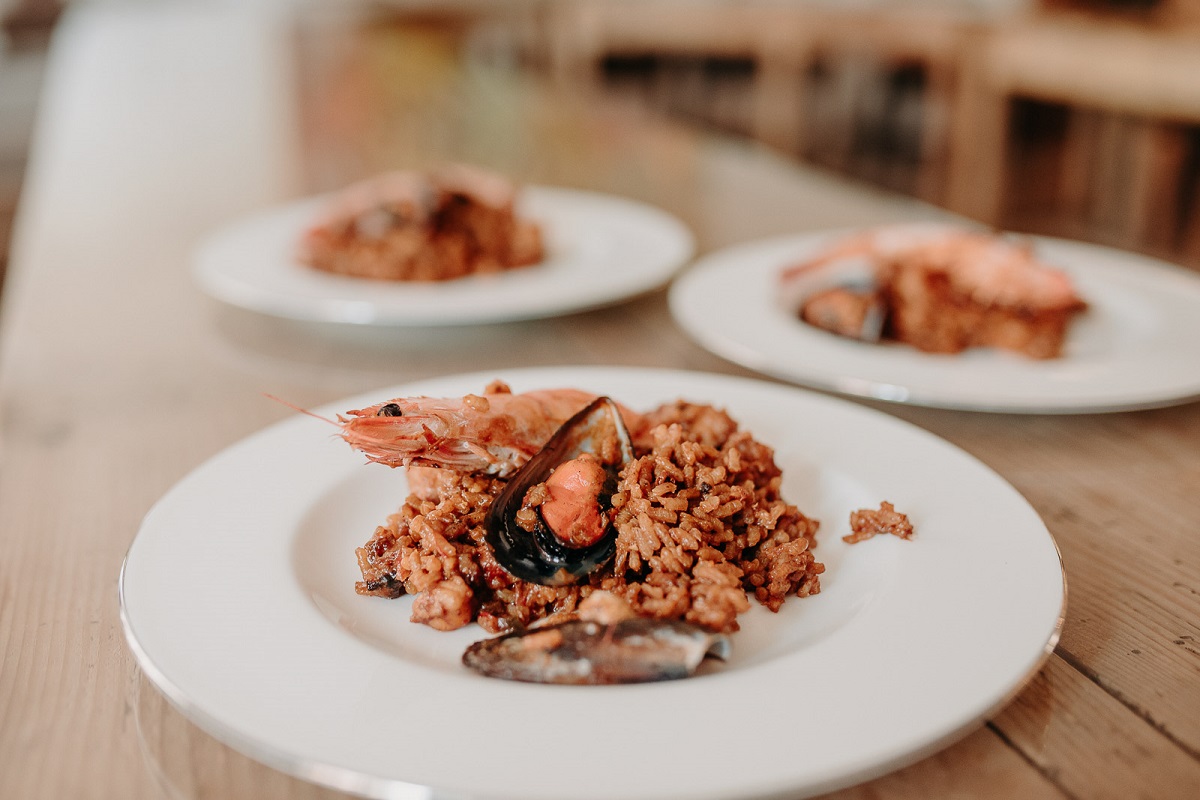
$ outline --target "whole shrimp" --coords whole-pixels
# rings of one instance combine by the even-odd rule
[[[541,449],[559,427],[598,395],[575,389],[538,390],[514,395],[505,384],[497,382],[488,387],[482,395],[469,395],[459,398],[407,397],[394,399],[337,416],[342,438],[371,461],[392,466],[438,467],[507,478]],[[630,431],[641,427],[641,416],[621,406],[621,415]]]

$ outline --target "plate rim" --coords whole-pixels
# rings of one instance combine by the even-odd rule
[[[761,252],[776,248],[795,249],[882,227],[937,226],[967,230],[982,230],[971,222],[949,222],[941,220],[895,222],[891,224],[833,228],[774,235],[741,242],[703,254],[677,275],[668,292],[668,304],[672,318],[692,341],[723,360],[792,385],[831,392],[847,397],[944,410],[999,414],[1073,415],[1095,413],[1115,413],[1172,407],[1200,400],[1200,381],[1194,381],[1196,388],[1124,401],[1053,401],[1011,400],[992,402],[941,397],[934,391],[878,380],[837,375],[804,375],[759,351],[748,349],[740,343],[707,332],[694,323],[684,305],[683,295],[708,275],[731,269],[733,258],[740,256],[747,261],[758,261]],[[1102,252],[1111,257],[1128,257],[1140,262],[1139,267],[1186,280],[1196,280],[1199,276],[1184,267],[1147,255],[1099,244],[1064,238],[1005,231],[1015,237],[1055,247]],[[745,268],[775,276],[788,265],[784,262],[774,266],[753,263]],[[932,356],[913,350],[909,355],[923,358]]]
[[[816,403],[854,408],[856,413],[874,417],[916,435],[941,442],[960,457],[973,462],[1015,495],[1034,514],[1053,551],[1061,583],[1061,597],[1054,624],[1032,663],[994,702],[957,726],[915,748],[902,748],[894,756],[858,770],[798,788],[793,784],[760,786],[738,797],[806,796],[856,784],[881,776],[938,752],[978,728],[981,723],[1012,701],[1044,666],[1062,636],[1067,606],[1067,575],[1058,543],[1035,509],[1005,478],[972,454],[920,426],[864,406],[791,386],[750,378],[707,372],[618,366],[570,365],[565,366],[483,371],[440,376],[370,391],[321,406],[339,405],[395,388],[425,386],[445,381],[489,380],[499,373],[504,380],[530,380],[564,371],[595,375],[616,374],[638,378],[653,376],[689,377],[806,395]],[[188,699],[185,691],[160,669],[135,634],[126,599],[127,569],[139,536],[134,535],[123,559],[117,583],[119,614],[125,638],[137,664],[151,682],[181,714],[210,735],[252,759],[311,783],[368,797],[389,798],[455,798],[466,797],[507,798],[513,795],[491,792],[469,795],[428,785],[372,775],[348,767],[285,753],[236,730]],[[159,504],[205,466],[234,447],[248,446],[247,441],[292,424],[296,419],[288,417],[241,438],[199,464],[177,481],[147,512],[147,520]],[[717,798],[729,795],[692,790],[668,796],[675,798]],[[647,797],[669,797],[658,793]]]

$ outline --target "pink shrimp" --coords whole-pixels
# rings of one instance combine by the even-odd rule
[[[437,467],[508,477],[543,447],[560,425],[593,400],[597,395],[574,389],[544,390],[515,394],[499,382],[488,387],[484,394],[453,398],[410,397],[398,398],[338,416],[343,438],[371,461],[393,466]],[[641,416],[621,406],[621,414],[630,431],[640,427]]]
[[[934,223],[881,226],[839,241],[809,260],[783,271],[779,277],[784,284],[804,278],[827,267],[843,265],[852,262],[866,262],[877,270],[889,261],[914,260],[933,270],[946,273],[953,286],[982,304],[1039,308],[1065,308],[1079,305],[1080,301],[1067,275],[1036,259],[1031,243],[992,233]]]

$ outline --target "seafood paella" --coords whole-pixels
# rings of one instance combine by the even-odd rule
[[[478,274],[494,273],[536,264],[543,259],[543,242],[539,225],[516,214],[516,189],[504,176],[472,166],[453,164],[426,172],[395,171],[361,181],[336,194],[321,218],[303,234],[299,255],[302,262],[322,271],[348,276],[393,281],[445,281]]]
[[[1030,244],[995,234],[934,225],[883,226],[839,240],[815,256],[784,271],[779,279],[784,293],[796,297],[798,317],[806,323],[839,336],[870,342],[896,341],[930,353],[957,353],[972,347],[996,347],[1039,360],[1060,357],[1071,321],[1087,308],[1065,273],[1038,260]]]
[[[371,461],[406,469],[410,494],[357,552],[360,594],[388,598],[412,595],[411,621],[447,631],[475,623],[488,632],[508,634],[468,653],[465,663],[487,673],[489,656],[504,647],[539,657],[567,646],[587,648],[587,660],[601,661],[595,646],[619,640],[642,644],[648,635],[663,644],[649,658],[662,660],[662,647],[686,651],[669,666],[639,676],[558,676],[507,674],[501,677],[560,682],[600,682],[670,678],[681,657],[690,664],[725,649],[723,636],[738,630],[738,617],[756,601],[775,611],[789,598],[817,594],[824,565],[812,554],[819,523],[781,496],[781,474],[772,450],[719,408],[680,400],[646,411],[632,410],[608,398],[573,389],[516,393],[497,381],[480,394],[457,398],[399,398],[339,415],[342,437]],[[625,650],[613,663],[636,662]]]

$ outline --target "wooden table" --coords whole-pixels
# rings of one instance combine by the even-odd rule
[[[484,65],[462,71],[454,38],[431,28],[379,26],[353,40],[301,31],[274,14],[169,5],[73,7],[55,42],[0,330],[0,797],[236,798],[337,796],[261,766],[210,738],[174,711],[136,669],[119,626],[116,582],[122,559],[147,508],[186,472],[229,444],[292,412],[261,397],[266,391],[308,406],[401,381],[473,370],[548,364],[646,365],[746,374],[691,344],[670,321],[662,291],[614,308],[545,321],[430,331],[374,331],[292,324],[206,301],[188,278],[189,254],[197,238],[232,217],[395,164],[452,156],[486,163],[530,180],[618,192],[663,206],[689,222],[705,250],[769,234],[930,216],[932,209],[806,170],[745,145],[690,132],[582,97],[557,99],[506,71]],[[966,738],[936,755],[838,797],[1194,798],[1200,785],[1200,404],[1136,413],[1053,417],[979,414],[879,405],[977,455],[1017,487],[1040,512],[1061,546],[1071,587],[1066,628],[1054,657],[1010,705]]]

